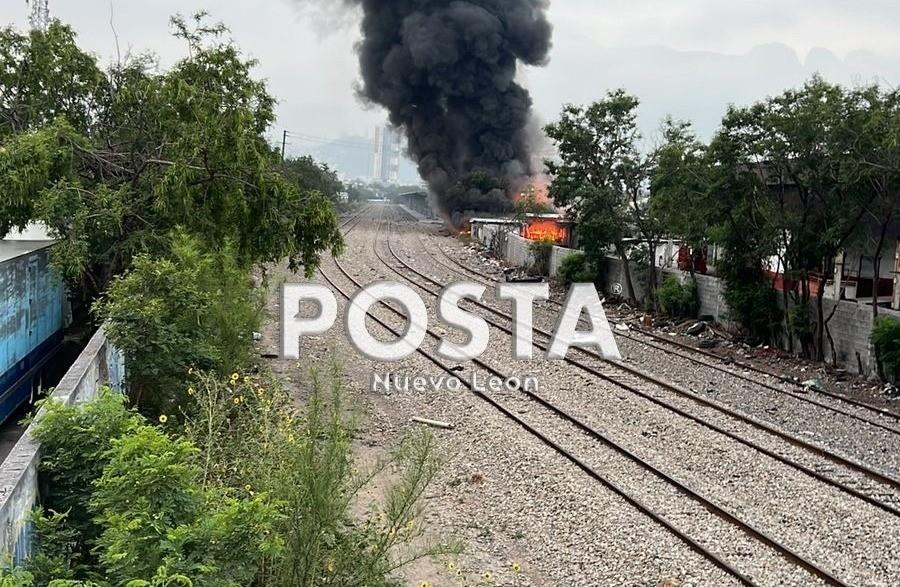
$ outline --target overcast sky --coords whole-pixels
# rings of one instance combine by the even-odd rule
[[[565,102],[583,103],[600,97],[608,88],[623,87],[642,98],[641,125],[646,135],[653,135],[662,117],[670,114],[693,121],[703,136],[711,134],[729,102],[743,104],[801,83],[816,70],[836,81],[852,84],[878,79],[891,87],[900,84],[900,15],[898,0],[561,0],[551,0],[550,19],[555,28],[552,58],[545,68],[528,70],[523,74],[533,92],[537,112],[545,121],[553,118]],[[244,52],[260,60],[258,75],[265,78],[280,102],[277,135],[283,128],[319,138],[371,134],[374,126],[385,121],[383,112],[359,104],[351,89],[358,75],[353,45],[358,35],[352,15],[328,22],[302,14],[293,0],[50,0],[51,14],[74,26],[82,46],[107,62],[117,52],[110,20],[111,9],[121,51],[155,51],[166,65],[184,55],[184,46],[169,35],[168,16],[177,12],[189,14],[203,7],[231,28],[233,37]],[[1,0],[0,22],[26,27],[26,0]],[[309,145],[298,139],[293,142],[298,151]]]

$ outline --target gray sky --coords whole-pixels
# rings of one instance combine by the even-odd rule
[[[641,125],[646,135],[653,135],[662,117],[669,113],[693,121],[703,136],[711,134],[729,102],[744,104],[800,83],[817,69],[835,81],[851,84],[878,79],[891,86],[900,84],[900,11],[895,0],[581,0],[551,0],[550,18],[555,27],[553,54],[548,67],[522,72],[534,95],[537,113],[545,120],[552,119],[565,102],[584,103],[600,97],[608,88],[623,87],[642,98]],[[110,23],[110,6],[122,51],[155,51],[165,66],[184,54],[184,46],[169,35],[168,16],[177,12],[189,14],[203,7],[231,28],[234,39],[245,52],[261,61],[258,70],[280,101],[277,134],[283,128],[319,137],[371,134],[373,126],[384,121],[384,112],[358,104],[351,89],[358,75],[353,45],[358,35],[351,15],[333,23],[301,15],[294,0],[71,0],[50,0],[51,14],[74,26],[82,46],[107,62],[117,53]],[[26,26],[26,0],[1,0],[0,23]],[[315,143],[294,140],[297,152]]]

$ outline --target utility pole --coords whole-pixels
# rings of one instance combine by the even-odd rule
[[[284,163],[285,157],[286,146],[287,140],[288,132],[289,131],[285,130],[283,132],[283,136],[281,152],[282,160]]]

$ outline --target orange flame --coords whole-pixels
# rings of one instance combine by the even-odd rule
[[[538,241],[552,241],[556,243],[563,243],[567,240],[568,234],[568,229],[556,220],[536,218],[528,221],[522,230],[522,236],[527,239]]]

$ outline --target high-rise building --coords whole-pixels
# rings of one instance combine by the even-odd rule
[[[400,176],[400,166],[402,147],[402,133],[391,125],[382,127],[376,127],[374,143],[375,143],[373,172],[374,178],[386,183],[398,184]]]

